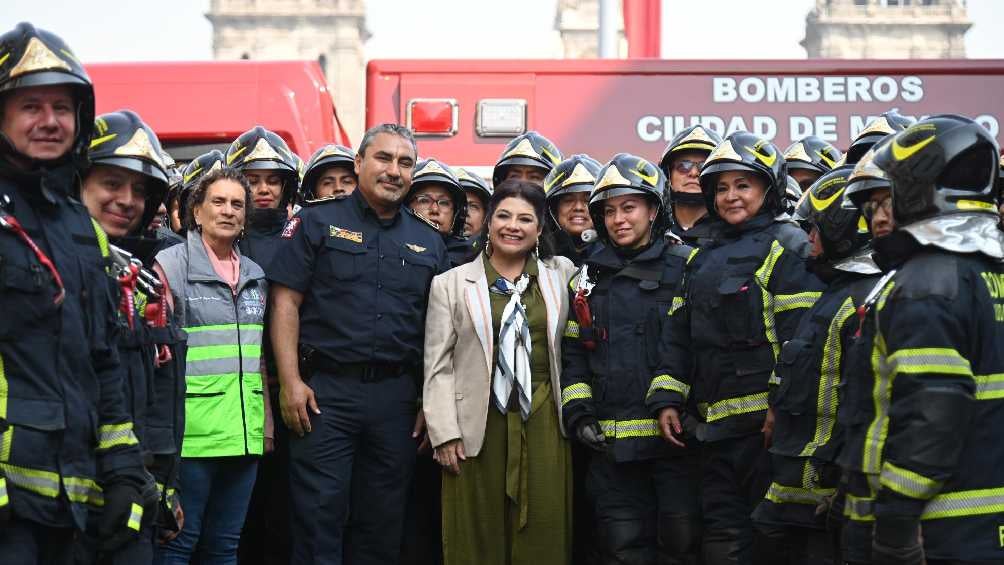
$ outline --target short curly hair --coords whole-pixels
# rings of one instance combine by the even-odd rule
[[[193,230],[197,229],[194,212],[196,206],[201,204],[205,201],[208,190],[214,183],[220,180],[230,180],[236,182],[243,188],[245,197],[245,223],[252,206],[250,183],[240,171],[236,169],[225,167],[208,173],[202,177],[196,187],[192,190],[185,208],[186,215],[184,219],[184,225],[187,230]]]

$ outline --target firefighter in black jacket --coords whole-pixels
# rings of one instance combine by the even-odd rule
[[[588,205],[602,245],[589,257],[571,283],[571,315],[562,342],[562,407],[566,426],[582,444],[592,449],[585,486],[595,519],[601,563],[648,564],[678,562],[698,547],[700,528],[696,450],[674,446],[663,439],[644,399],[658,361],[660,323],[679,288],[690,248],[661,237],[662,194],[665,178],[656,166],[636,156],[620,153],[600,171]]]
[[[169,534],[181,515],[175,492],[183,431],[184,397],[185,341],[183,332],[172,323],[168,312],[166,280],[151,271],[154,255],[167,243],[146,228],[166,196],[168,177],[160,145],[153,131],[134,112],[124,110],[100,116],[95,120],[95,134],[88,153],[92,165],[84,174],[80,194],[82,202],[108,235],[113,259],[112,272],[120,286],[118,349],[126,374],[123,391],[146,467],[156,479],[160,501],[159,522]],[[94,553],[95,548],[88,537],[81,546],[83,563],[98,557],[101,563],[144,563],[152,560],[155,528],[152,523],[141,531],[141,538],[114,552]]]
[[[699,176],[701,167],[709,155],[722,140],[716,132],[698,124],[680,132],[670,141],[664,150],[659,164],[667,179],[667,185],[664,194],[664,204],[672,213],[671,231],[676,237],[690,245],[701,246],[713,240],[718,223],[714,216],[708,214],[706,204],[701,191]]]
[[[834,563],[833,547],[825,533],[828,505],[835,493],[839,474],[835,461],[841,442],[841,431],[836,424],[845,354],[857,328],[857,308],[882,274],[870,257],[868,226],[858,210],[843,208],[842,201],[853,166],[845,165],[822,176],[811,187],[796,212],[795,219],[810,226],[810,239],[814,248],[810,268],[827,286],[815,304],[802,317],[792,339],[783,345],[775,370],[776,389],[770,403],[775,415],[774,439],[771,449],[771,484],[754,514],[754,520],[783,535],[790,563]]]
[[[108,253],[106,236],[73,195],[79,174],[87,161],[87,148],[94,121],[93,89],[85,71],[62,39],[24,22],[0,37],[0,105],[3,117],[0,139],[0,373],[0,561],[13,564],[68,563],[72,556],[72,540],[86,525],[90,507],[103,506],[98,532],[103,549],[111,550],[134,538],[155,513],[156,489],[143,464],[122,393],[123,372],[115,349],[117,299],[114,286],[105,269]]]
[[[725,221],[717,239],[690,256],[682,295],[677,297],[664,320],[662,362],[651,383],[647,402],[652,413],[658,415],[661,431],[671,442],[682,443],[684,414],[698,419],[697,438],[704,443],[701,464],[704,543],[704,560],[710,565],[751,562],[772,559],[763,536],[755,536],[750,514],[766,492],[769,480],[767,451],[773,426],[768,410],[768,385],[782,344],[791,338],[801,316],[818,299],[821,282],[807,271],[804,258],[792,249],[808,247],[806,234],[791,223],[777,221],[786,184],[785,163],[776,146],[748,132],[736,132],[725,139],[709,156],[701,172],[701,186],[709,212]]]
[[[572,261],[575,265],[580,266],[595,248],[597,230],[595,230],[588,203],[589,196],[601,167],[600,163],[585,154],[577,154],[563,161],[548,173],[544,181],[544,187],[549,216],[545,224],[545,234],[551,241],[556,255],[564,256]]]
[[[1001,512],[1004,501],[1004,455],[995,436],[1002,425],[1001,414],[1004,337],[1004,285],[1004,240],[996,224],[997,143],[983,127],[961,116],[941,115],[924,119],[874,148],[874,164],[886,172],[892,184],[892,213],[898,229],[875,245],[878,263],[896,271],[882,286],[874,306],[871,387],[861,387],[873,409],[864,423],[853,429],[846,450],[855,450],[851,475],[871,486],[867,496],[847,497],[850,516],[873,523],[871,564],[989,563],[1001,561]]]
[[[472,243],[464,234],[467,209],[467,198],[463,188],[452,170],[445,164],[435,159],[429,158],[417,162],[412,178],[412,185],[405,198],[405,202],[417,215],[428,223],[441,234],[446,245],[451,267],[469,262]]]

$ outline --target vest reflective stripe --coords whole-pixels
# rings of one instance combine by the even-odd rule
[[[978,375],[973,377],[976,382],[976,389],[975,398],[978,400],[995,400],[1004,399],[1004,374],[994,374],[990,375]]]
[[[872,351],[872,371],[874,384],[872,393],[872,397],[875,417],[866,430],[863,446],[862,471],[868,474],[877,475],[881,472],[880,463],[880,458],[888,430],[888,412],[891,394],[893,374],[889,370],[886,360],[886,347],[884,338],[880,332],[876,334]],[[879,313],[883,309],[888,296],[895,287],[895,281],[890,281],[879,295],[876,306]]]
[[[775,297],[767,290],[770,278],[778,260],[784,250],[780,243],[776,240],[771,243],[771,248],[763,263],[756,271],[754,275],[760,289],[762,300],[762,312],[765,334],[772,347],[775,359],[779,356],[780,348],[774,318],[774,305]]]
[[[138,444],[138,440],[133,431],[133,425],[131,421],[123,424],[99,425],[98,450],[106,450],[117,446],[128,445],[134,445]]]
[[[822,292],[802,292],[799,293],[784,295],[779,294],[774,297],[774,314],[778,313],[801,308],[811,308],[819,298]]]
[[[989,488],[976,490],[960,491],[940,494],[932,498],[925,507],[921,520],[929,520],[947,518],[954,518],[990,514],[1004,513],[1004,488]]]
[[[847,494],[845,498],[844,515],[850,519],[856,521],[864,521],[868,522],[876,520],[873,512],[874,498],[857,497],[853,495]]]
[[[763,392],[744,396],[724,399],[713,403],[707,406],[705,418],[708,423],[714,422],[729,417],[761,411],[768,410],[768,392]]]
[[[140,528],[143,515],[143,507],[136,503],[132,503],[129,517],[127,523],[128,527],[138,532]]]
[[[561,399],[562,407],[574,400],[592,399],[592,393],[591,386],[586,383],[575,383],[563,388],[561,395]]]
[[[90,504],[94,506],[103,506],[103,491],[94,480],[70,477],[65,477],[63,483],[68,497],[71,501],[79,503]]]
[[[935,495],[942,488],[943,483],[923,476],[917,473],[897,466],[887,461],[883,463],[880,478],[881,485],[907,497],[926,500]]]
[[[943,374],[949,374],[972,377],[970,362],[954,349],[948,348],[916,348],[899,350],[890,355],[887,360],[889,367],[894,374],[924,374],[928,373]]]
[[[102,257],[107,258],[110,256],[110,250],[107,235],[95,218],[91,218],[92,226],[94,230]]]
[[[12,465],[7,463],[0,463],[0,467],[10,485],[35,493],[48,498],[57,498],[60,490],[60,478],[58,474],[53,472],[29,469]]]
[[[782,485],[775,482],[770,485],[765,496],[768,500],[780,504],[798,504],[811,505],[815,506],[821,503],[825,498],[834,494],[836,489],[816,489],[800,487],[794,487]]]
[[[841,305],[830,322],[823,348],[820,372],[819,388],[817,394],[815,428],[813,438],[803,449],[799,456],[806,457],[812,456],[818,448],[830,441],[835,424],[839,399],[840,376],[842,353],[841,330],[848,319],[856,313],[852,297],[848,297]]]
[[[260,356],[260,346],[256,345],[210,345],[190,347],[188,350],[187,360],[191,362],[224,359],[234,359],[238,357],[251,357],[256,358]]]
[[[616,439],[636,437],[656,437],[660,435],[657,421],[653,419],[640,419],[638,420],[626,420],[622,421],[608,420],[600,420],[599,423],[605,435]]]
[[[208,332],[231,331],[236,331],[238,328],[238,324],[221,324],[217,325],[192,326],[185,329],[186,333],[191,334]],[[242,324],[239,327],[242,332],[256,330],[260,332],[264,329],[262,324]]]
[[[684,401],[688,398],[690,390],[690,386],[676,379],[669,375],[658,375],[652,379],[650,386],[646,395],[646,398],[650,397],[659,390],[667,390],[676,392],[683,396]]]

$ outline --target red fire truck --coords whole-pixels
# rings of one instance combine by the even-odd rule
[[[872,117],[892,108],[915,118],[936,113],[958,113],[975,118],[1000,139],[1004,108],[999,93],[1004,91],[1004,60],[930,60],[864,61],[836,60],[732,61],[633,60],[377,60],[369,63],[367,73],[366,126],[388,121],[410,125],[419,137],[419,153],[459,166],[491,167],[509,138],[532,129],[549,137],[567,155],[584,152],[602,161],[621,151],[658,159],[667,141],[684,128],[700,123],[724,135],[743,128],[775,140],[781,147],[812,133],[844,148]]]
[[[208,61],[204,62],[158,62],[91,64],[85,66],[95,85],[97,113],[103,113],[125,108],[135,110],[154,130],[165,147],[177,161],[187,161],[211,149],[225,150],[236,137],[255,125],[261,125],[280,134],[297,154],[306,159],[319,147],[328,143],[351,144],[339,121],[320,66],[313,61]]]

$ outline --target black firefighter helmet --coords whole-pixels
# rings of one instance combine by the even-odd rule
[[[277,134],[259,125],[242,134],[231,144],[226,153],[226,166],[242,171],[255,170],[274,170],[283,176],[283,185],[278,208],[283,208],[292,201],[297,191],[299,180],[299,174],[297,160],[285,141]]]
[[[547,138],[535,131],[529,131],[513,139],[505,146],[500,157],[493,170],[493,182],[496,187],[505,180],[508,167],[515,165],[521,165],[535,167],[542,169],[545,175],[561,162],[562,154],[554,144]]]
[[[814,135],[810,135],[790,145],[783,153],[789,171],[796,169],[801,169],[823,174],[835,168],[843,156],[841,152],[831,144]]]
[[[777,147],[769,141],[747,131],[737,131],[725,138],[708,157],[703,166],[700,177],[700,183],[709,215],[719,217],[715,204],[715,196],[718,177],[722,172],[743,170],[758,173],[766,183],[765,208],[775,215],[782,213],[788,182],[786,162]]]
[[[305,168],[300,186],[301,200],[310,200],[316,198],[316,186],[321,174],[330,166],[344,166],[354,173],[355,153],[352,149],[341,145],[333,144],[327,144],[318,149],[310,158]]]
[[[138,173],[146,177],[147,184],[144,212],[139,225],[139,231],[145,230],[164,201],[168,190],[169,180],[166,164],[163,159],[163,150],[157,137],[153,131],[137,114],[130,110],[120,110],[99,116],[94,120],[94,136],[90,143],[89,158],[92,166],[101,165],[117,167]]]
[[[873,191],[880,189],[891,189],[892,184],[887,174],[874,163],[874,156],[883,146],[891,141],[893,135],[888,135],[876,143],[854,164],[847,164],[853,168],[848,179],[848,185],[843,198],[843,207],[850,209],[861,209],[864,203],[870,198]]]
[[[455,236],[462,236],[466,219],[467,205],[466,194],[458,179],[447,165],[433,158],[429,158],[419,161],[416,165],[412,175],[412,183],[404,201],[409,202],[418,190],[433,184],[443,185],[447,190],[454,204],[453,222],[449,234]]]
[[[69,154],[79,169],[86,168],[88,147],[93,129],[95,113],[94,94],[91,80],[80,62],[61,38],[50,32],[35,28],[32,24],[24,22],[19,24],[12,30],[0,35],[0,97],[17,90],[31,87],[64,85],[70,88],[75,98],[76,132]],[[6,153],[15,151],[10,141],[0,132],[0,152]]]
[[[647,198],[658,210],[653,229],[658,230],[665,221],[661,219],[664,214],[663,195],[666,183],[665,176],[660,168],[643,158],[627,153],[619,153],[600,169],[589,199],[589,211],[593,221],[594,227],[601,239],[609,241],[604,219],[604,201],[610,198],[630,194],[639,194]]]
[[[202,177],[211,172],[225,167],[226,157],[220,150],[212,150],[195,158],[186,165],[182,172],[182,184],[178,199],[178,215],[184,224],[191,193],[198,184]]]
[[[845,155],[845,162],[849,164],[855,164],[879,141],[888,135],[902,131],[914,123],[913,119],[901,115],[894,110],[890,110],[866,124],[865,128],[857,135],[848,148]]]
[[[845,258],[850,256],[867,245],[870,240],[870,233],[866,222],[857,208],[848,209],[842,205],[848,182],[855,165],[843,165],[823,175],[812,184],[800,202],[794,216],[797,221],[804,222],[817,229],[823,251],[823,258],[828,261]]]
[[[465,191],[473,191],[478,197],[482,199],[484,208],[486,209],[493,193],[493,189],[489,185],[484,178],[475,171],[459,167],[453,167],[452,171]]]
[[[983,126],[963,116],[945,114],[928,117],[900,132],[875,152],[874,163],[888,175],[893,187],[893,217],[897,225],[903,226],[924,219],[963,212],[998,214],[996,182],[999,172],[999,148],[994,138]]]

